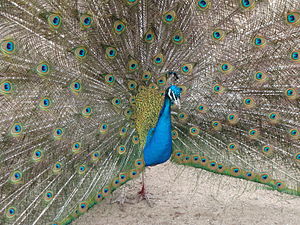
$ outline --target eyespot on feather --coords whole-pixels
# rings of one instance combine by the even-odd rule
[[[250,129],[248,132],[248,137],[253,140],[258,139],[260,136],[260,131],[257,129]]]
[[[233,143],[229,143],[227,146],[227,149],[230,151],[237,151],[239,148],[239,144],[234,142],[231,142]]]
[[[17,170],[12,172],[11,172],[9,177],[9,181],[13,184],[18,184],[23,183],[23,173],[21,171]]]
[[[5,210],[5,217],[11,220],[11,219],[15,218],[16,214],[17,216],[17,211],[16,207],[11,206],[9,207]]]
[[[115,34],[120,35],[126,31],[126,26],[125,22],[121,21],[122,20],[118,20],[116,21],[115,21],[113,26],[113,30]]]
[[[211,8],[211,0],[201,0],[196,2],[197,6],[197,8],[201,11],[205,11]]]
[[[170,24],[174,23],[176,19],[176,15],[175,11],[172,10],[172,11],[165,12],[162,17],[163,22],[166,24]]]
[[[101,134],[103,134],[107,133],[108,129],[108,124],[106,123],[101,123],[99,126],[99,130]]]
[[[291,11],[287,13],[286,12],[285,18],[285,22],[289,25],[296,26],[300,25],[300,12],[298,11]]]
[[[92,27],[93,21],[93,17],[91,15],[87,14],[84,14],[80,16],[80,24],[83,29],[87,29]]]
[[[15,122],[10,128],[10,135],[14,137],[20,137],[24,132],[24,128],[22,124],[23,123]]]
[[[36,71],[39,76],[44,77],[49,75],[51,70],[50,65],[46,62],[40,62],[35,68]]]
[[[266,73],[261,71],[256,71],[258,72],[255,72],[253,76],[254,80],[258,83],[262,83],[261,84],[266,82],[268,79],[268,77]]]
[[[248,109],[252,109],[252,108],[256,107],[256,105],[255,100],[251,97],[247,97],[243,99],[243,103],[244,107]]]
[[[165,60],[164,55],[160,53],[156,55],[153,57],[153,64],[157,66],[162,66],[164,64]]]
[[[109,60],[115,59],[118,53],[116,48],[112,47],[106,47],[105,51],[105,55],[106,59],[111,59]]]
[[[111,188],[108,186],[104,186],[102,189],[102,193],[103,197],[108,197],[111,193]]]
[[[240,6],[241,9],[246,10],[250,10],[254,8],[256,4],[256,1],[254,0],[239,0]]]
[[[219,42],[217,41],[222,41],[225,37],[226,36],[225,32],[221,29],[217,29],[213,31],[212,34],[212,38],[213,40]]]
[[[14,40],[10,39],[6,39],[1,41],[0,42],[0,52],[1,52],[5,55],[11,55],[15,53],[16,51],[16,42]]]
[[[52,28],[56,30],[60,28],[62,24],[62,18],[60,14],[54,13],[52,14],[50,14],[47,19],[48,23],[48,25]]]
[[[128,71],[130,72],[134,72],[138,70],[139,68],[139,64],[137,60],[131,59],[128,61]]]
[[[7,80],[4,80],[0,82],[0,94],[7,95],[12,93],[13,91],[13,83]]]

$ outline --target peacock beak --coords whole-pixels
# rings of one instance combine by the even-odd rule
[[[180,99],[178,97],[175,101],[175,104],[178,105],[179,110],[181,107],[180,103]]]
[[[179,95],[178,97],[173,93],[175,92],[172,92],[172,96],[174,100],[174,103],[179,106],[178,107],[180,110],[180,105],[181,107],[180,103],[180,99]]]

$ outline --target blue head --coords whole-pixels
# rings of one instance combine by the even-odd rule
[[[166,97],[168,97],[171,101],[171,102],[176,104],[180,106],[180,97],[182,90],[183,89],[174,85],[170,86],[166,91]]]

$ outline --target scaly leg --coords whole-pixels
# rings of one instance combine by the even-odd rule
[[[153,207],[153,205],[151,201],[150,202],[151,196],[151,194],[146,192],[145,184],[144,173],[146,172],[143,172],[142,175],[142,188],[138,193],[140,197],[140,201],[142,200],[146,200],[146,201],[150,207]]]

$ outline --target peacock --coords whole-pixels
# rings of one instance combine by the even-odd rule
[[[0,224],[68,224],[110,195],[123,184],[143,174],[145,167],[158,165],[169,160],[175,164],[193,167],[219,174],[264,184],[267,188],[293,195],[300,196],[300,0],[64,0],[1,0],[0,5],[0,203]],[[146,195],[144,189],[139,194]]]

